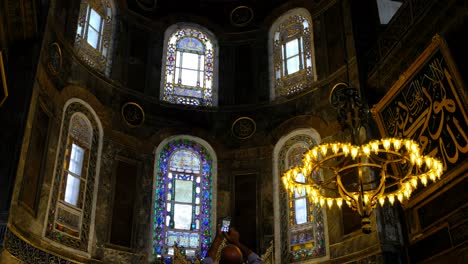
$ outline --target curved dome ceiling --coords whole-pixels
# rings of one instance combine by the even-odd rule
[[[224,27],[223,29],[229,31],[245,31],[257,29],[264,21],[267,16],[271,14],[273,10],[290,3],[291,7],[301,3],[303,4],[309,1],[283,0],[158,0],[127,0],[127,6],[130,11],[151,19],[156,19],[176,14],[182,16],[195,16],[208,18],[212,22]],[[320,0],[310,1],[317,4]]]

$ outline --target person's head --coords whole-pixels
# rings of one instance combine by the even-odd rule
[[[222,249],[219,263],[222,264],[239,264],[243,263],[243,256],[241,251],[237,246],[230,244],[229,244]]]

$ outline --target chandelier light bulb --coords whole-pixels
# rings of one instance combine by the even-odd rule
[[[397,139],[394,139],[393,141],[393,145],[396,152],[397,151],[401,148],[401,140]]]
[[[411,146],[411,150],[416,153],[419,153],[419,148],[417,144],[413,142],[412,142]]]
[[[420,157],[419,156],[416,160],[416,164],[420,167],[422,165],[423,161],[424,160]]]
[[[383,197],[379,197],[379,202],[381,206],[382,207],[383,207],[385,202],[385,198]]]
[[[411,140],[405,140],[405,147],[409,152],[411,144]]]
[[[339,149],[339,145],[337,144],[333,144],[332,147],[332,152],[336,155],[338,153]]]
[[[321,145],[321,152],[324,157],[327,153],[328,147],[327,145],[326,145]]]
[[[342,148],[343,152],[345,156],[345,157],[349,154],[350,150],[349,148],[351,147],[347,144],[344,144]]]
[[[311,192],[311,197],[313,198],[317,197],[317,193],[315,189],[312,189]]]
[[[399,192],[397,195],[398,201],[400,201],[401,204],[403,201],[403,193]]]
[[[366,205],[369,201],[369,196],[366,194],[363,195],[364,201],[364,202]]]
[[[352,147],[351,150],[351,156],[353,160],[357,157],[358,153],[358,148],[356,147]]]
[[[426,175],[423,175],[421,178],[421,182],[425,187],[427,184],[427,179]]]
[[[434,173],[430,173],[429,176],[430,180],[434,182],[436,181],[436,174]]]
[[[317,159],[318,155],[317,150],[315,147],[312,151],[312,155],[314,159]]]
[[[412,177],[414,178],[411,179],[411,183],[414,189],[418,188],[417,187],[417,183],[418,184],[417,178]]]
[[[390,141],[389,139],[385,139],[382,141],[384,149],[387,151],[390,149]]]
[[[322,208],[325,202],[325,199],[322,197],[320,197],[319,200],[320,205]]]
[[[433,163],[433,161],[431,157],[427,157],[426,156],[425,161],[427,167],[432,167]]]
[[[343,201],[341,198],[337,198],[336,201],[338,207],[341,208]]]
[[[369,157],[371,150],[369,146],[367,145],[365,146],[364,146],[362,150],[363,150],[363,154],[364,153],[366,157]]]
[[[372,152],[373,150],[376,155],[378,154],[379,147],[378,142],[374,141],[371,143]]]
[[[403,195],[400,191],[397,195],[397,197],[401,204],[403,201]]]

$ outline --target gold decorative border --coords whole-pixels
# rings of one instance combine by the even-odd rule
[[[7,227],[7,232],[9,231],[14,235],[20,240],[28,244],[36,249],[65,260],[71,262],[71,263],[82,264],[87,263],[83,261],[74,260],[68,257],[63,256],[59,254],[58,253],[44,247],[33,242],[22,234],[22,232],[12,224],[8,222]],[[7,251],[11,254],[11,255],[18,259],[15,255],[13,255],[13,252],[8,251],[8,248],[3,248]],[[5,240],[4,243],[5,245]]]
[[[135,102],[128,102],[124,104],[121,109],[121,114],[124,121],[128,126],[135,128],[135,127],[139,127],[144,124],[145,120],[145,113],[143,109],[140,105]],[[132,105],[135,106],[141,111],[142,115],[142,119],[140,124],[136,125],[130,124],[126,119],[124,114],[124,110],[128,105]]]
[[[414,74],[424,66],[425,62],[430,59],[431,55],[438,49],[440,49],[442,53],[444,58],[447,59],[447,64],[452,73],[456,83],[461,84],[463,83],[458,71],[455,66],[453,59],[449,51],[449,49],[444,39],[440,35],[436,34],[433,38],[430,44],[404,73],[400,75],[400,77],[381,100],[371,109],[372,114],[377,118],[380,112],[393,98],[408,81],[410,81]],[[382,133],[385,133],[385,128],[382,123],[378,122],[379,128]]]
[[[2,52],[0,49],[0,78],[1,78],[0,82],[4,92],[5,97],[1,99],[0,100],[0,107],[1,107],[8,97],[8,91],[7,86],[6,77],[4,69],[4,66]]]
[[[434,55],[440,52],[441,56],[445,62],[447,71],[450,73],[450,78],[454,85],[448,88],[453,92],[456,106],[462,106],[459,110],[459,114],[464,118],[463,122],[468,119],[467,110],[468,100],[466,92],[463,91],[464,84],[446,42],[440,35],[436,34],[430,43],[404,73],[400,77],[389,90],[386,94],[371,110],[379,130],[382,136],[393,136],[388,134],[388,125],[390,121],[384,119],[383,112],[387,106],[391,104],[403,90],[408,85],[415,79],[423,68],[430,62]],[[452,164],[452,168],[444,174],[444,180],[427,187],[425,191],[417,194],[405,204],[402,206],[405,208],[410,208],[415,206],[436,191],[436,187],[440,187],[446,183],[452,180],[460,175],[460,168],[464,168],[466,159],[456,161],[456,163],[449,163],[447,160],[447,168]],[[408,134],[409,136],[416,135],[415,133]]]
[[[338,82],[340,83],[337,83],[333,86],[329,95],[329,102],[332,106],[333,105],[332,102],[332,98],[335,93],[335,89],[340,89],[337,87],[344,86],[347,88],[349,87],[347,83],[342,82]]]
[[[248,24],[252,21],[254,17],[254,13],[252,9],[250,7],[246,6],[239,6],[235,8],[230,12],[230,16],[229,16],[231,24],[238,27],[242,27],[247,25]],[[244,9],[245,7],[249,12],[250,10],[251,15],[250,19],[248,21],[241,23],[237,23],[233,21],[232,17],[234,13],[235,12],[240,9]]]
[[[60,71],[62,67],[62,52],[60,46],[57,42],[54,42],[49,45],[48,55],[47,68],[49,71],[53,76],[57,76]],[[59,64],[58,69],[55,69],[53,65],[52,64],[50,56],[50,49],[56,49],[58,53],[59,57]]]
[[[236,138],[241,139],[245,139],[249,138],[255,134],[256,130],[256,123],[252,118],[246,117],[240,117],[233,122],[231,126],[231,132]],[[238,122],[242,121],[240,120],[247,120],[251,122],[252,122],[253,126],[253,130],[248,136],[242,137],[238,136],[234,131],[234,128]]]

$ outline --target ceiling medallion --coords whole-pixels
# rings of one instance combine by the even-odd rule
[[[246,6],[238,6],[231,11],[230,15],[230,19],[231,23],[235,26],[241,27],[245,26],[253,20],[254,15],[253,11],[250,7]]]
[[[156,8],[157,0],[136,0],[137,3],[140,8],[146,11],[152,11]]]
[[[145,114],[143,109],[141,106],[134,102],[128,102],[123,105],[121,109],[121,113],[122,117],[127,125],[131,127],[138,127],[142,125],[144,123],[145,119]]]
[[[57,76],[60,71],[62,67],[62,54],[60,46],[57,42],[54,42],[49,45],[48,49],[47,64],[47,68],[51,75],[56,76]]]
[[[233,122],[231,129],[232,133],[236,138],[241,139],[245,139],[249,138],[255,133],[256,129],[256,124],[254,120],[248,117],[240,117]]]

